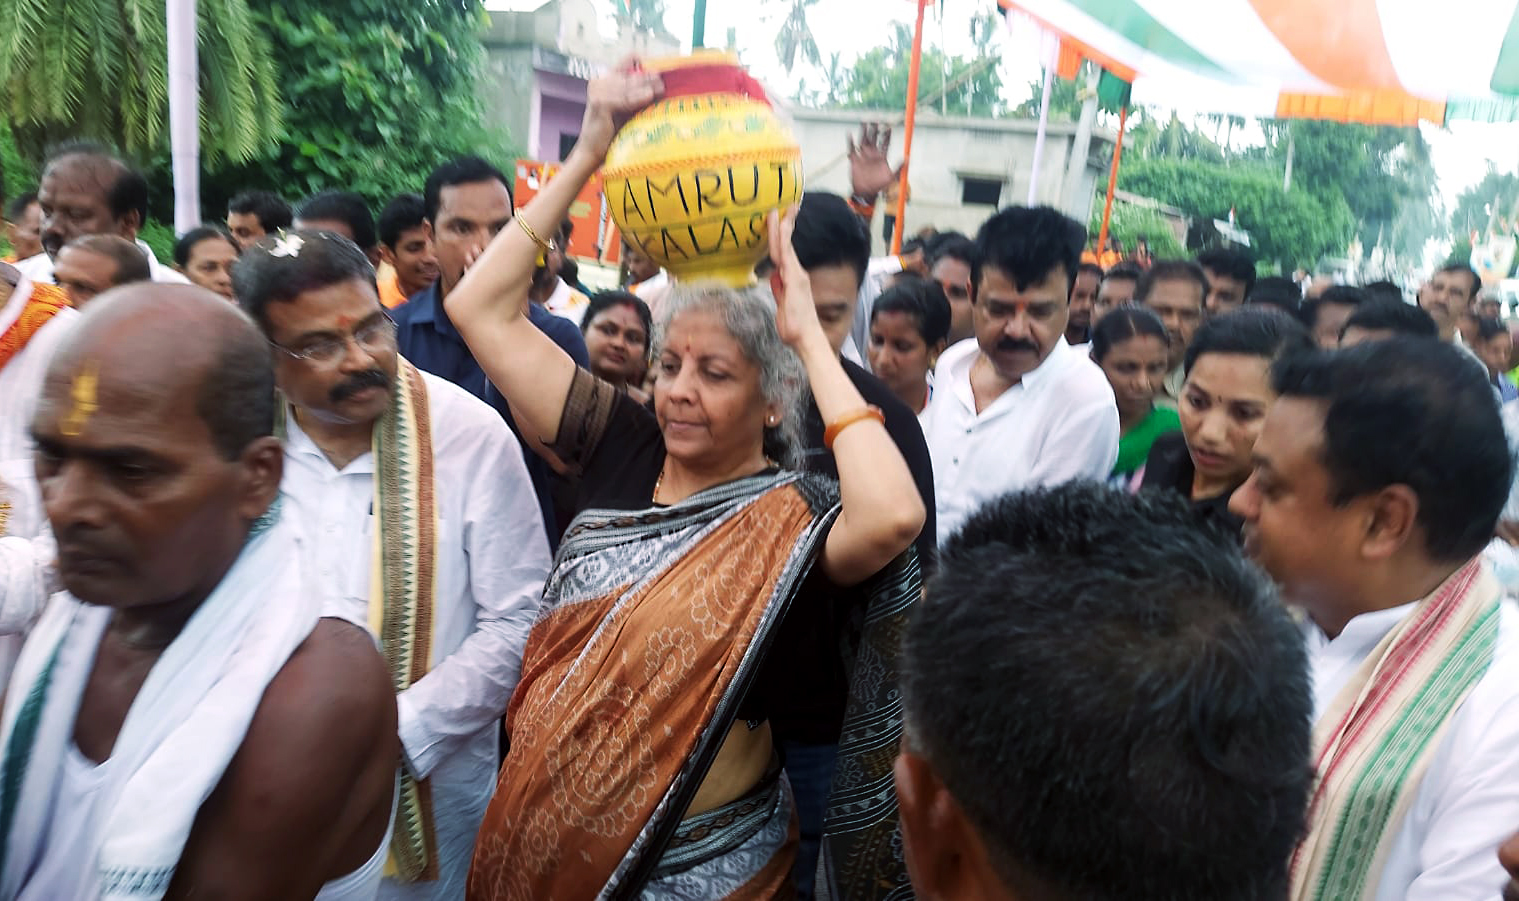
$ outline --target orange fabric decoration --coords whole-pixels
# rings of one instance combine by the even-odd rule
[[[19,317],[0,337],[0,370],[9,363],[11,359],[25,347],[32,337],[60,311],[71,306],[64,291],[56,286],[32,283],[29,294]]]

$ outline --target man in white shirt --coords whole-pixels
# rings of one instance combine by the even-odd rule
[[[285,496],[313,541],[312,567],[328,615],[366,625],[380,641],[396,685],[403,760],[400,806],[381,898],[461,898],[476,831],[493,788],[498,759],[499,721],[520,675],[522,651],[537,610],[550,559],[538,504],[517,443],[500,415],[460,387],[419,370],[398,355],[395,325],[380,304],[374,271],[358,246],[332,233],[296,231],[253,244],[234,267],[234,292],[273,346],[276,379],[284,397]]]
[[[147,244],[137,239],[148,214],[148,185],[144,176],[100,145],[84,142],[65,143],[45,160],[37,198],[43,214],[41,241],[44,252],[17,263],[17,268],[34,282],[53,282],[53,262],[64,246],[80,236],[102,234],[115,235],[136,243],[148,257],[153,282],[188,284],[188,279],[169,266],[161,265]]]
[[[1050,207],[1011,207],[992,216],[977,233],[972,296],[975,336],[946,350],[935,371],[935,395],[922,417],[934,474],[938,540],[941,545],[979,505],[1007,491],[1058,484],[1072,479],[1106,479],[1116,459],[1120,424],[1112,389],[1099,368],[1065,341],[1071,291],[1086,231],[1073,220]]]
[[[1495,852],[1519,819],[1519,616],[1480,561],[1509,491],[1512,463],[1502,424],[1483,372],[1447,343],[1402,337],[1280,361],[1272,377],[1279,399],[1268,414],[1255,448],[1255,470],[1231,501],[1231,510],[1245,519],[1245,546],[1280,584],[1285,600],[1302,608],[1315,694],[1314,760],[1318,779],[1306,837],[1293,860],[1294,901],[1471,901],[1494,898],[1504,877]]]

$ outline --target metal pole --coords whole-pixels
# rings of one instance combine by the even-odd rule
[[[1102,221],[1097,246],[1099,254],[1105,247],[1107,242],[1112,209],[1116,188],[1116,184],[1122,152],[1122,143],[1125,131],[1128,108],[1125,104],[1120,111],[1120,120],[1117,139],[1115,145]]]
[[[896,209],[896,227],[894,231],[892,253],[900,255],[905,229],[905,209],[908,193],[908,175],[915,124],[925,11],[930,0],[918,0],[918,6],[906,101],[904,149],[904,156],[899,175],[898,195]]]
[[[171,163],[174,191],[174,229],[181,235],[200,224],[199,179],[199,115],[196,0],[166,0],[167,78],[171,148]]]
[[[695,0],[694,6],[692,48],[699,49],[705,47],[704,40],[706,0]]]
[[[1049,109],[1051,98],[1052,78],[1051,65],[1047,64],[1044,69],[1042,95],[1033,156],[1026,205],[1032,206],[1036,203],[1039,175],[1045,143]]]

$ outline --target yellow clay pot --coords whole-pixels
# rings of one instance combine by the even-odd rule
[[[703,55],[644,67],[666,73],[666,96],[628,122],[615,137],[602,170],[604,193],[613,219],[628,241],[681,280],[713,278],[735,287],[753,283],[753,268],[768,252],[767,213],[797,204],[802,194],[800,147],[755,86],[756,97],[735,84],[732,77],[746,78],[728,55]],[[717,85],[717,89],[704,93],[703,84]]]

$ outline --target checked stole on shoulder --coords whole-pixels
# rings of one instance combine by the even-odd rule
[[[436,519],[433,460],[427,391],[419,369],[402,359],[390,404],[374,430],[375,508],[377,519],[369,609],[369,629],[378,636],[398,694],[427,674],[432,644],[435,577]],[[438,879],[438,869],[432,802],[428,780],[415,780],[402,766],[396,818],[385,874],[405,883]]]
[[[1309,833],[1291,860],[1292,901],[1349,901],[1373,897],[1398,825],[1406,815],[1452,716],[1489,668],[1497,642],[1500,590],[1476,559],[1452,575],[1384,638],[1324,713],[1313,731],[1317,780],[1309,812]]]
[[[429,408],[425,383],[418,369],[401,357],[388,408],[376,423],[373,434],[375,538],[368,610],[368,629],[378,637],[397,694],[427,675],[432,647],[435,578],[436,516]],[[439,874],[431,792],[428,780],[416,780],[402,764],[396,815],[384,876],[406,883],[437,880]],[[277,406],[276,434],[284,441],[284,401]]]

